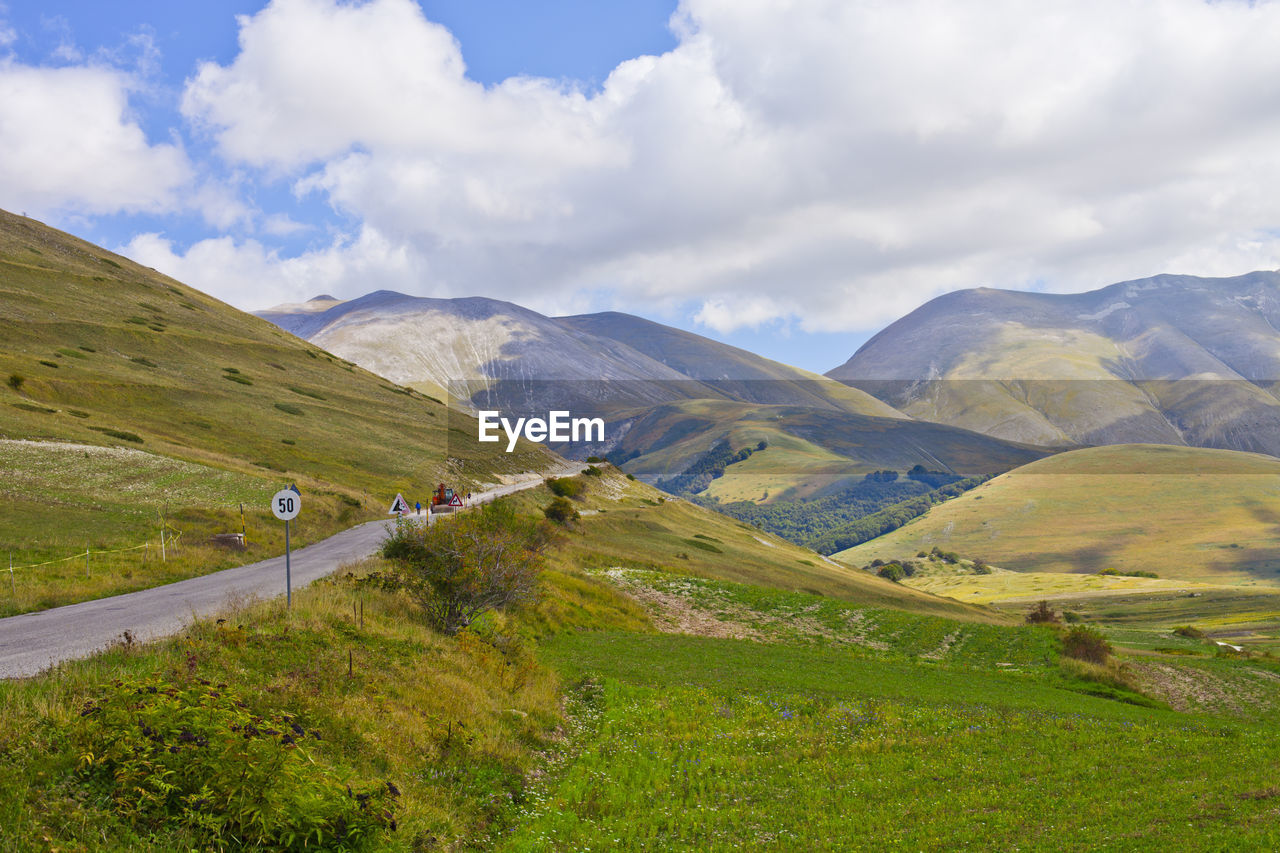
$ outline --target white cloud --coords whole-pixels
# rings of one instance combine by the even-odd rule
[[[36,214],[70,208],[89,213],[110,213],[120,211],[165,211],[177,208],[180,189],[190,180],[191,167],[182,148],[172,143],[151,144],[130,113],[128,103],[129,77],[112,69],[95,67],[36,68],[0,60],[0,206],[13,210],[26,210]]]
[[[770,0],[685,0],[674,22],[681,44],[668,54],[623,62],[593,97],[547,80],[519,78],[486,89],[467,78],[458,44],[409,0],[340,4],[323,0],[280,0],[241,22],[240,53],[230,65],[203,64],[186,87],[183,112],[211,133],[228,162],[294,178],[296,192],[318,194],[365,225],[362,237],[292,260],[249,245],[232,246],[272,282],[319,277],[293,298],[360,283],[349,271],[370,263],[378,280],[402,270],[400,289],[444,295],[485,294],[531,304],[572,302],[577,294],[603,288],[617,294],[617,308],[647,311],[684,302],[702,305],[699,320],[722,332],[791,315],[810,330],[871,329],[936,294],[957,287],[1048,282],[1054,289],[1081,289],[1163,271],[1213,274],[1280,264],[1280,103],[1266,81],[1280,80],[1280,4],[1189,0],[1000,0],[963,4],[938,0],[774,2]]]
[[[312,226],[299,222],[284,214],[274,214],[269,216],[263,221],[262,230],[266,233],[273,236],[290,236],[312,230]]]
[[[402,288],[415,272],[414,258],[408,250],[391,244],[371,228],[365,228],[353,239],[339,239],[328,247],[286,259],[254,240],[238,242],[229,237],[201,240],[179,254],[171,241],[158,233],[141,234],[119,249],[119,253],[242,308],[256,310],[283,303],[302,301],[325,292],[341,298],[352,298],[374,290]]]

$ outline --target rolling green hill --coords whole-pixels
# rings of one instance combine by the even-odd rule
[[[195,549],[213,532],[241,530],[239,505],[245,502],[253,540],[267,550],[278,548],[276,524],[268,525],[267,498],[284,485],[296,482],[307,497],[307,509],[296,525],[299,545],[363,518],[379,517],[396,492],[423,497],[440,481],[469,487],[508,473],[546,468],[554,458],[539,447],[524,445],[513,455],[475,442],[474,420],[412,390],[400,387],[163,275],[30,219],[0,211],[0,432],[5,512],[0,519],[0,543],[20,566],[78,553],[131,547],[158,536],[162,513],[184,533],[179,545]],[[120,586],[102,592],[159,582],[154,559],[144,571],[141,552],[129,566],[115,566]],[[19,609],[62,602],[74,581],[58,566],[41,569],[41,576],[64,591],[49,599],[36,589]],[[230,557],[209,552],[186,569],[221,567]],[[84,578],[92,569],[81,564],[71,570]],[[110,460],[101,449],[118,449]]]
[[[1275,537],[1280,519],[1280,460],[1267,456],[1231,451],[1149,445],[1121,445],[1071,451],[1018,468],[941,505],[893,532],[836,555],[842,561],[860,565],[873,559],[909,556],[936,546],[1016,571],[1094,573],[1106,569],[1153,571],[1162,577],[1220,582],[1274,584],[1280,581],[1280,544]]]
[[[673,499],[638,480],[627,479],[618,469],[604,464],[601,476],[577,476],[585,491],[575,503],[582,515],[559,558],[567,568],[652,570],[826,596],[865,605],[931,614],[969,621],[998,621],[1002,618],[984,608],[971,606],[895,584],[823,557],[811,551],[723,515],[682,500]],[[531,511],[549,503],[553,494],[544,487],[511,496],[518,506]]]

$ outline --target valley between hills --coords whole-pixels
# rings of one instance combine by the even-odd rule
[[[103,649],[0,684],[0,850],[84,850],[1009,849],[1274,849],[1280,846],[1274,717],[1280,709],[1280,431],[1275,431],[1280,275],[1260,272],[1230,280],[1164,276],[1068,297],[971,290],[938,299],[892,325],[825,377],[627,314],[550,318],[495,299],[428,300],[381,292],[348,302],[326,298],[250,316],[151,269],[22,216],[0,212],[0,450],[5,502],[0,538],[15,567],[0,582],[0,615],[13,616],[142,590],[281,555],[285,537],[267,502],[283,486],[297,485],[306,507],[291,528],[295,548],[381,518],[396,494],[425,503],[439,484],[474,493],[499,484],[529,484],[498,502],[511,530],[540,523],[555,533],[541,553],[538,594],[482,612],[458,631],[439,630],[388,550],[344,562],[292,596],[237,597],[163,638],[122,633]],[[611,439],[587,447],[501,446],[476,441],[477,402],[537,410],[556,403],[601,414]],[[486,511],[472,508],[432,526],[463,529]],[[214,535],[244,532],[246,550],[228,550]]]

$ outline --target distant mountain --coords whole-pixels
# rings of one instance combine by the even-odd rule
[[[981,289],[959,291],[937,298],[884,329],[828,376],[870,393],[910,415],[1016,441],[1058,446],[1146,442],[1280,453],[1280,272],[1256,272],[1230,279],[1167,275],[1116,284],[1093,292],[1065,295]]]
[[[835,408],[862,415],[902,419],[902,413],[856,389],[851,389],[820,375],[768,359],[742,349],[619,311],[555,318],[555,322],[569,329],[618,342],[692,379],[710,384],[721,394],[737,401],[787,405],[816,405],[822,408]]]
[[[301,304],[280,306],[258,314],[292,333],[397,382],[430,393],[459,389],[459,381],[490,391],[487,396],[509,404],[513,395],[532,408],[554,404],[584,409],[603,408],[616,410],[684,399],[715,399],[803,405],[895,418],[903,416],[871,396],[828,379],[695,335],[625,314],[610,313],[553,319],[509,302],[478,297],[438,299],[378,291],[344,303],[322,296]]]

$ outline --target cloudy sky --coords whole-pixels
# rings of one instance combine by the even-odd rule
[[[820,371],[842,363],[869,334],[937,294],[973,285],[1075,292],[1163,271],[1224,276],[1280,265],[1280,1],[1137,0],[628,0],[624,3],[500,0],[218,2],[9,2],[0,4],[0,207],[28,214],[119,251],[250,311],[326,293],[349,298],[380,288],[431,296],[491,295],[549,313],[623,309]]]

